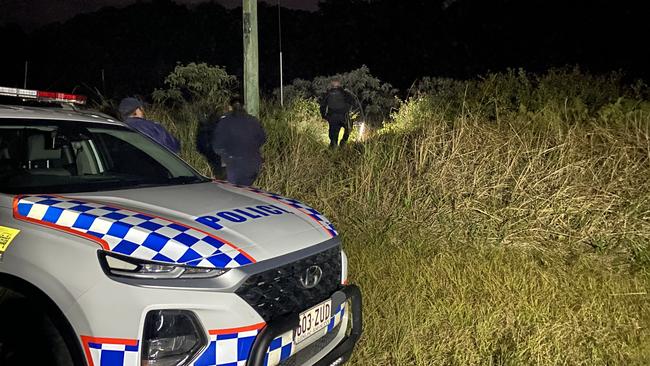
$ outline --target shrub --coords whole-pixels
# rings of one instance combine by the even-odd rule
[[[285,95],[285,99],[290,103],[300,99],[320,98],[327,90],[332,80],[336,78],[341,80],[344,87],[350,91],[356,96],[362,107],[366,120],[374,124],[379,124],[390,116],[391,111],[398,106],[398,101],[396,97],[398,91],[388,83],[384,83],[376,77],[371,74],[369,68],[365,65],[357,69],[349,72],[328,76],[320,76],[310,81],[299,79],[294,80],[292,84],[288,86],[284,89]],[[276,89],[275,93],[276,95],[280,92]]]
[[[206,114],[211,114],[216,110],[222,110],[238,84],[235,76],[229,75],[223,67],[209,65],[205,63],[190,63],[186,65],[179,64],[164,80],[165,88],[155,90],[152,95],[154,103],[180,108],[191,104],[196,111]]]
[[[480,115],[491,120],[496,120],[505,114],[524,112],[536,113],[545,110],[553,110],[553,113],[562,114],[565,122],[583,121],[589,116],[597,115],[601,108],[617,101],[619,97],[639,98],[646,89],[645,84],[638,82],[630,88],[624,87],[623,76],[619,71],[603,75],[592,75],[575,68],[554,68],[541,75],[529,73],[521,69],[510,69],[504,72],[489,74],[477,80],[463,81],[441,78],[426,77],[416,84],[415,95],[426,95],[434,99],[437,103],[444,104],[449,111],[449,115],[455,115],[464,111],[476,115]]]

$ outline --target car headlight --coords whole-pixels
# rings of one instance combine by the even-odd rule
[[[197,278],[209,278],[221,276],[229,270],[225,269],[207,268],[202,268],[151,261],[143,260],[122,255],[103,251],[99,253],[99,260],[102,267],[107,274],[114,276],[144,279],[175,279],[180,278],[184,279]]]
[[[142,366],[173,366],[188,365],[208,345],[208,340],[196,317],[192,312],[183,310],[154,310],[147,313],[144,326],[142,349]]]

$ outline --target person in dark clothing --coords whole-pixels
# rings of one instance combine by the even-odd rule
[[[144,108],[144,104],[138,99],[130,97],[122,99],[119,105],[118,110],[124,122],[130,127],[149,137],[161,145],[176,153],[180,153],[180,142],[173,136],[162,126],[159,123],[145,119]]]
[[[354,104],[354,99],[352,95],[341,86],[340,80],[335,79],[331,82],[330,87],[320,101],[320,112],[322,117],[327,120],[329,127],[330,148],[336,148],[339,144],[338,140],[341,127],[345,130],[340,142],[341,147],[347,142],[352,128],[349,114]]]
[[[213,133],[221,117],[215,114],[208,117],[205,121],[200,122],[196,133],[196,141],[195,141],[197,150],[207,161],[211,169],[213,176],[221,178],[223,176],[224,172],[222,165],[221,157],[213,150],[212,145]]]
[[[215,153],[219,154],[226,166],[227,178],[228,182],[239,185],[252,185],[261,170],[262,162],[260,148],[266,141],[266,135],[258,119],[248,114],[243,107],[243,101],[237,95],[230,100],[230,111],[221,118],[213,132],[212,147]]]

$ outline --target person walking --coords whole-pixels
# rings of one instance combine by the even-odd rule
[[[212,147],[213,134],[216,127],[221,118],[220,114],[213,113],[206,119],[200,122],[197,129],[195,142],[197,151],[204,156],[210,167],[213,177],[222,178],[224,174],[224,170],[222,164],[221,157],[216,153]]]
[[[342,127],[345,130],[340,142],[341,147],[347,142],[352,128],[349,114],[354,104],[354,99],[352,95],[343,88],[339,79],[335,79],[331,81],[330,87],[321,99],[320,104],[320,114],[329,123],[329,130],[330,148],[335,148],[339,146],[339,133]]]
[[[222,116],[214,129],[211,145],[215,153],[219,155],[226,166],[227,181],[233,184],[248,186],[252,185],[261,170],[262,160],[260,149],[266,141],[266,135],[259,120],[246,112],[241,96],[234,96],[229,102],[229,112]]]
[[[166,130],[163,126],[156,122],[145,119],[144,104],[138,98],[128,97],[121,100],[118,110],[124,122],[130,127],[149,137],[161,145],[178,154],[181,146],[179,141]]]

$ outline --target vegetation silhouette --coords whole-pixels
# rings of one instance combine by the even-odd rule
[[[555,66],[580,65],[582,69],[593,72],[621,70],[631,78],[647,78],[650,59],[642,46],[645,42],[645,3],[632,0],[610,1],[514,0],[413,0],[328,0],[321,3],[317,12],[283,9],[282,20],[286,83],[296,78],[311,79],[319,75],[332,75],[367,65],[376,76],[405,92],[418,79],[427,76],[467,79],[489,72],[521,67],[532,72],[539,72]],[[139,2],[123,8],[105,8],[93,13],[78,15],[63,23],[54,23],[28,33],[13,24],[0,25],[0,39],[3,44],[3,66],[0,70],[0,85],[22,86],[25,60],[29,61],[28,87],[68,91],[83,85],[98,89],[105,97],[118,98],[126,94],[145,93],[163,86],[162,81],[178,63],[201,62],[223,66],[229,73],[242,77],[241,10],[226,8],[216,2],[208,2],[189,7],[169,0],[155,0],[150,2]],[[260,65],[262,89],[269,93],[279,84],[277,9],[266,3],[259,3]]]

